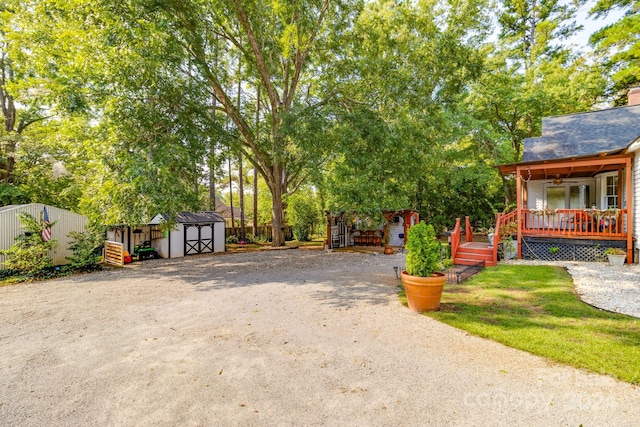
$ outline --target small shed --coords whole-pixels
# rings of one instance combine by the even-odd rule
[[[154,245],[159,255],[165,258],[176,258],[191,255],[225,251],[225,220],[220,214],[210,211],[203,211],[199,212],[182,212],[177,215],[177,226],[169,232],[163,233],[163,237],[155,241]],[[169,218],[160,214],[155,216],[149,224],[158,226]]]
[[[365,218],[359,218],[353,213],[347,214],[344,210],[336,214],[325,211],[327,221],[327,238],[326,243],[329,248],[342,248],[350,246],[363,246],[384,247],[387,236],[389,247],[403,247],[406,242],[408,229],[419,222],[419,216],[417,211],[409,209],[401,210],[394,210],[384,211],[382,215],[386,221],[378,224],[373,224]]]
[[[52,206],[36,203],[31,204],[15,205],[11,205],[0,207],[0,250],[7,250],[14,244],[17,237],[25,232],[18,216],[21,213],[28,213],[39,221],[43,221],[44,212],[46,208],[50,224],[56,222],[51,228],[51,239],[57,239],[59,246],[50,255],[54,265],[62,265],[70,262],[66,257],[72,256],[73,252],[67,248],[73,239],[68,236],[71,231],[84,232],[88,222],[88,218],[79,214]],[[3,255],[0,255],[0,268],[7,258]]]
[[[123,243],[123,248],[132,254],[136,245],[141,244],[145,241],[150,241],[152,246],[162,258],[177,258],[191,255],[225,251],[225,219],[216,212],[203,211],[201,212],[182,212],[177,215],[175,229],[164,232],[162,224],[168,220],[168,216],[163,214],[156,215],[148,224],[135,226],[109,226],[106,235],[107,240]]]

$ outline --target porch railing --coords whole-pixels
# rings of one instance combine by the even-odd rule
[[[498,214],[496,221],[496,225],[494,233],[493,244],[493,258],[495,262],[497,262],[498,256],[498,249],[499,243],[503,237],[515,235],[517,234],[517,211],[513,211],[505,214],[502,213]]]
[[[462,242],[462,231],[461,222],[460,218],[456,218],[456,223],[454,229],[450,234],[451,258],[454,259]],[[470,218],[465,216],[464,239],[466,243],[473,242],[473,229],[471,225]]]
[[[544,210],[522,209],[522,235],[533,235],[567,237],[614,238],[624,238],[628,235],[626,229],[627,217],[627,209],[609,209],[605,210],[593,209],[568,209]]]
[[[461,242],[461,237],[460,218],[457,218],[455,227],[450,236],[451,240],[451,256],[454,260]]]

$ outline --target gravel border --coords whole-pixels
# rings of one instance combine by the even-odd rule
[[[631,265],[627,264],[621,267],[614,267],[604,262],[539,261],[533,260],[511,260],[501,262],[501,264],[532,265],[549,265],[565,267],[573,279],[576,292],[582,301],[601,309],[640,318],[640,265],[636,264]]]

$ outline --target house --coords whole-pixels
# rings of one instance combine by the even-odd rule
[[[175,227],[169,231],[164,230],[162,224],[168,220],[168,216],[161,214],[157,215],[147,224],[135,226],[108,226],[106,234],[106,240],[121,243],[124,249],[130,253],[134,253],[134,248],[138,245],[143,245],[146,241],[162,258],[177,258],[191,255],[225,251],[225,220],[217,212],[204,211],[202,212],[182,212],[177,215]]]
[[[419,216],[416,211],[407,209],[382,212],[386,222],[382,224],[371,224],[365,217],[359,218],[354,214],[348,214],[344,211],[333,213],[325,211],[327,222],[327,236],[326,243],[328,248],[342,248],[351,246],[385,247],[385,238],[388,237],[389,246],[396,247],[403,247],[406,241],[408,229],[419,222]]]
[[[13,205],[0,207],[0,250],[7,250],[15,243],[15,239],[20,235],[25,233],[18,215],[21,213],[27,213],[42,222],[44,220],[45,210],[50,223],[55,223],[51,228],[51,239],[57,239],[59,246],[50,253],[54,265],[63,265],[71,262],[66,257],[71,257],[74,253],[68,248],[73,239],[68,236],[71,231],[81,232],[85,231],[88,222],[88,218],[70,211],[51,206],[38,203],[31,203],[33,204]],[[0,269],[6,258],[4,255],[0,255]]]
[[[240,208],[235,206],[231,207],[226,205],[219,197],[216,197],[215,212],[221,215],[225,220],[227,227],[234,227],[238,226],[242,217]],[[246,215],[244,217],[246,223],[247,220]]]
[[[499,166],[501,173],[516,180],[517,209],[499,217],[496,226],[495,240],[504,239],[506,234],[512,234],[519,258],[593,261],[600,258],[606,248],[617,247],[627,251],[627,262],[634,262],[638,255],[637,242],[640,236],[640,168],[636,163],[636,156],[640,151],[640,87],[629,91],[629,102],[627,106],[567,115],[543,118],[541,137],[524,139],[523,162]],[[460,244],[457,256],[461,258],[466,251],[467,244]],[[492,259],[489,264],[497,260],[497,245],[494,245]],[[487,249],[475,244],[477,251],[486,253]],[[466,260],[473,258],[466,253]]]

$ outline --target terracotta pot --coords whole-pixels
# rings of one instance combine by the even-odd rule
[[[403,282],[409,308],[410,310],[419,312],[424,311],[434,311],[438,309],[440,304],[441,296],[444,285],[446,281],[446,277],[444,273],[437,272],[428,277],[421,277],[409,275],[405,270],[401,274],[402,283]]]
[[[393,254],[394,252],[392,247],[386,246],[385,246],[384,250],[384,254],[389,255]]]

